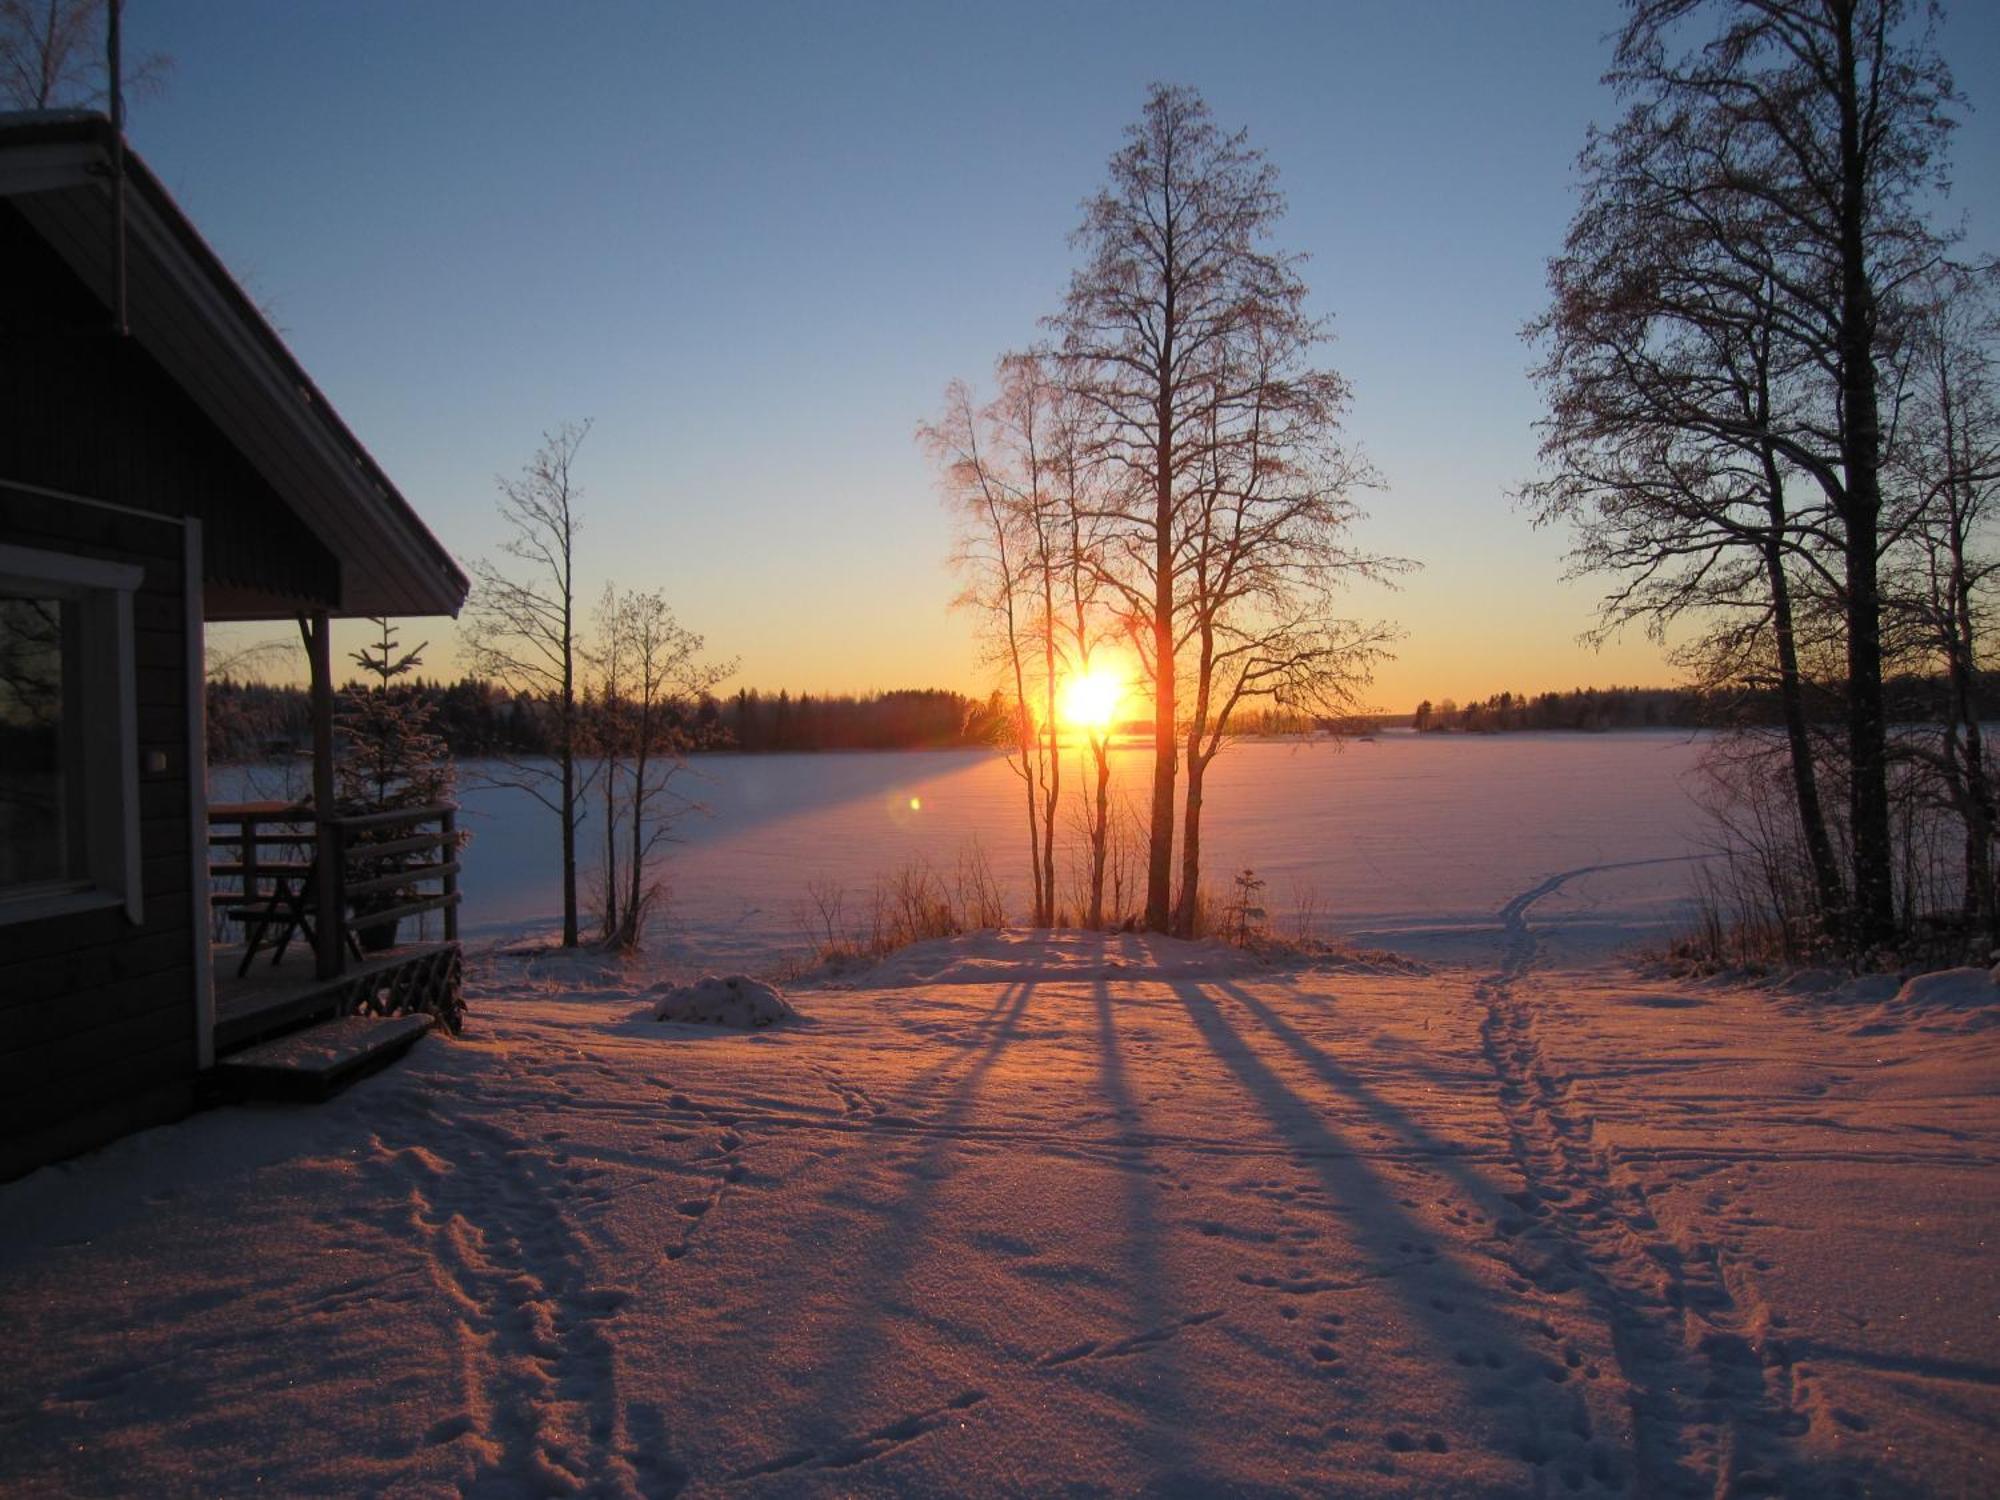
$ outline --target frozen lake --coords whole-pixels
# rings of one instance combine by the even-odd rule
[[[1255,742],[1229,746],[1211,768],[1204,818],[1204,869],[1216,888],[1246,864],[1266,880],[1265,903],[1282,928],[1302,904],[1317,909],[1316,931],[1440,958],[1481,957],[1507,901],[1557,874],[1617,865],[1574,877],[1536,907],[1537,920],[1590,947],[1626,941],[1676,921],[1707,833],[1688,790],[1701,742],[1684,732],[1475,736],[1389,733],[1367,742],[1327,743]],[[705,808],[683,817],[663,864],[672,893],[668,922],[672,948],[691,962],[753,961],[804,945],[800,912],[814,881],[844,884],[850,912],[859,910],[874,879],[920,859],[947,873],[976,839],[1016,910],[1027,904],[1021,785],[1002,756],[982,751],[702,756],[682,784]],[[463,932],[475,941],[549,930],[559,919],[555,818],[524,793],[473,786],[469,776],[461,794],[474,840],[465,857]],[[1137,747],[1116,753],[1113,792],[1142,807],[1149,787],[1150,751]],[[218,793],[236,794],[271,772],[218,771]],[[596,852],[594,821],[583,833],[586,870]]]

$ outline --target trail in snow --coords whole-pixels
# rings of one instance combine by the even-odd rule
[[[1499,913],[1505,937],[1501,967],[1475,985],[1486,1014],[1480,1030],[1515,1162],[1527,1186],[1515,1199],[1521,1216],[1500,1226],[1516,1245],[1516,1268],[1539,1291],[1557,1295],[1580,1285],[1607,1326],[1619,1366],[1629,1383],[1637,1468],[1643,1493],[1731,1495],[1782,1491],[1792,1457],[1787,1439],[1804,1426],[1789,1409],[1783,1370],[1767,1379],[1764,1361],[1751,1341],[1770,1309],[1738,1305],[1714,1245],[1693,1254],[1663,1231],[1642,1186],[1596,1139],[1595,1122],[1571,1075],[1543,1041],[1538,1013],[1554,996],[1523,993],[1533,973],[1539,941],[1527,918],[1534,905],[1580,876],[1648,864],[1684,862],[1684,858],[1588,866],[1556,874],[1509,900]]]
[[[1500,978],[1511,979],[1523,973],[1534,961],[1539,944],[1538,936],[1526,921],[1527,912],[1538,903],[1559,891],[1570,882],[1586,876],[1674,864],[1698,863],[1713,856],[1695,854],[1610,862],[1583,866],[1556,873],[1510,899],[1499,911],[1498,919],[1503,935],[1503,954]]]

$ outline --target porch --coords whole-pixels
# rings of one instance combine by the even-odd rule
[[[461,1010],[462,960],[459,943],[450,940],[407,942],[347,963],[337,977],[320,977],[311,947],[295,944],[275,964],[268,949],[258,954],[247,972],[239,976],[237,968],[245,951],[242,943],[215,946],[215,1052],[220,1058],[260,1041],[321,1020],[348,1015],[456,1014]]]
[[[448,803],[359,816],[320,818],[310,803],[213,804],[207,811],[213,942],[210,951],[213,1056],[222,1061],[245,1047],[330,1018],[426,1015],[455,1033],[462,1018],[462,961],[457,929],[459,859],[456,805]],[[434,920],[442,938],[432,939],[424,928]]]

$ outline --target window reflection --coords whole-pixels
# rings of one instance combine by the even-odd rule
[[[67,884],[82,872],[81,804],[70,768],[80,724],[70,702],[74,690],[64,671],[65,648],[77,628],[75,607],[55,598],[0,594],[0,889]]]

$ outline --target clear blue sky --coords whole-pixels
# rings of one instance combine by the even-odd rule
[[[1361,539],[1426,565],[1400,592],[1356,595],[1354,613],[1400,619],[1409,636],[1378,684],[1379,701],[1669,677],[1657,650],[1640,639],[1599,654],[1577,647],[1594,592],[1560,584],[1562,538],[1532,531],[1504,497],[1533,467],[1535,402],[1517,329],[1541,308],[1544,267],[1571,215],[1573,161],[1588,123],[1612,113],[1599,79],[1618,10],[1593,3],[1042,4],[664,4],[422,0],[128,0],[129,47],[173,56],[167,92],[134,106],[132,139],[447,547],[467,561],[494,547],[493,475],[516,470],[551,423],[590,417],[584,559],[592,581],[665,588],[684,618],[758,685],[816,689],[983,684],[967,619],[950,613],[949,524],[912,434],[954,376],[978,380],[1061,302],[1071,258],[1065,239],[1152,80],[1190,83],[1276,162],[1292,206],[1281,242],[1312,257],[1306,275],[1339,336],[1329,355],[1357,389],[1350,428],[1387,478]],[[1973,109],[1955,144],[1957,198],[1976,245],[2000,249],[2000,7],[1958,0],[1941,37]],[[450,627],[410,627],[438,642],[432,665],[449,667]]]

